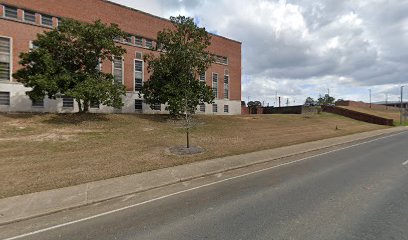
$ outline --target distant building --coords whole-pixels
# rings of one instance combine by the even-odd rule
[[[60,22],[61,18],[70,18],[85,22],[92,22],[99,19],[106,23],[117,23],[121,29],[129,34],[129,38],[120,40],[116,42],[128,50],[124,56],[115,58],[113,62],[104,62],[100,65],[102,71],[111,73],[126,86],[127,93],[124,99],[124,106],[120,109],[116,109],[91,102],[91,112],[154,113],[164,113],[164,105],[157,105],[152,108],[144,103],[138,94],[143,83],[149,78],[146,65],[143,61],[143,54],[154,53],[155,39],[158,31],[172,27],[171,21],[134,9],[104,0],[2,0],[0,4],[0,111],[45,112],[74,112],[79,111],[76,102],[70,97],[63,97],[56,100],[45,99],[41,101],[31,101],[25,92],[31,90],[12,79],[12,73],[21,67],[18,63],[20,53],[29,51],[33,47],[32,40],[36,39],[37,34],[57,27]],[[198,106],[198,112],[205,114],[241,114],[241,43],[237,41],[213,34],[209,51],[216,56],[216,62],[209,68],[207,72],[198,77],[200,81],[204,81],[214,90],[216,98],[215,103]]]

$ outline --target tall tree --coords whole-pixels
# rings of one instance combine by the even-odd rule
[[[113,61],[113,56],[122,56],[126,51],[122,47],[115,45],[114,39],[124,37],[127,35],[120,30],[116,24],[107,25],[98,20],[92,24],[79,22],[80,21],[64,19],[58,28],[37,35],[37,39],[32,44],[36,47],[29,52],[20,54],[20,63],[23,67],[12,75],[16,80],[33,89],[27,93],[31,99],[41,99],[45,96],[54,99],[60,95],[64,95],[72,97],[78,102],[80,112],[88,112],[90,101],[96,101],[107,106],[120,107],[123,105],[121,96],[125,95],[125,87],[120,83],[115,83],[113,75],[99,70],[99,64],[105,60]]]
[[[305,104],[303,105],[308,106],[315,106],[317,104],[315,100],[311,97],[307,97],[305,101]]]
[[[145,56],[145,60],[148,64],[148,70],[151,75],[149,79],[144,85],[141,92],[146,102],[151,105],[159,103],[166,104],[166,109],[174,116],[183,116],[185,121],[185,125],[187,140],[187,148],[190,148],[189,139],[189,130],[192,116],[196,111],[198,105],[206,103],[213,103],[214,95],[210,87],[198,80],[199,75],[207,70],[214,61],[214,57],[206,50],[210,45],[211,37],[205,29],[197,26],[192,18],[181,16],[169,18],[175,27],[158,32],[157,37],[157,46],[161,51],[158,56],[150,55]]]
[[[163,104],[167,104],[166,108],[173,116],[188,114],[194,114],[198,105],[205,103],[213,103],[214,97],[211,88],[203,82],[198,81],[199,74],[205,72],[214,61],[214,57],[206,50],[210,43],[211,37],[204,28],[199,28],[194,22],[192,18],[181,16],[170,18],[175,28],[162,30],[157,35],[157,44],[162,50],[159,56],[149,55],[145,56],[145,59],[148,64],[148,70],[151,74],[150,78],[144,85],[141,92],[146,102],[151,105],[159,103]]]
[[[329,94],[325,94],[324,97],[319,97],[317,103],[318,101],[318,105],[323,106],[333,105],[335,101],[335,98],[330,96]]]

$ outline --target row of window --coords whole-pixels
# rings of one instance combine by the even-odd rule
[[[229,71],[230,70],[226,69],[224,71],[224,99],[229,99],[229,81]],[[213,93],[215,98],[218,98],[218,82],[219,76],[218,78],[218,73],[212,73],[212,87]],[[201,75],[200,73],[199,79],[200,81],[205,82],[206,78],[206,73],[202,73]]]
[[[23,12],[23,16],[22,20],[25,22],[35,24],[36,22],[36,16],[37,14],[40,18],[40,24],[47,27],[53,27],[53,18],[55,17],[46,14],[38,13],[28,10],[22,10]],[[18,9],[15,7],[4,5],[3,16],[7,18],[19,20],[18,15]],[[56,18],[59,24],[60,20],[61,19],[57,18]]]
[[[10,92],[0,92],[0,105],[6,106],[10,106]],[[74,108],[74,98],[66,96],[62,97],[63,108]],[[135,110],[138,111],[142,111],[143,109],[143,100],[137,99],[135,101]],[[44,99],[40,99],[42,100],[32,100],[32,107],[44,107]],[[99,109],[101,104],[97,101],[91,101],[90,104],[90,108],[93,109]],[[151,108],[152,110],[161,111],[161,105],[159,102],[158,104],[154,104]],[[214,113],[218,112],[218,107],[217,103],[212,105],[212,110]],[[205,112],[206,108],[205,104],[201,104],[199,107],[200,112]],[[224,105],[224,113],[229,113],[229,105]]]

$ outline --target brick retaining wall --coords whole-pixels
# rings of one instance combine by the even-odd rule
[[[338,107],[325,106],[324,108],[323,106],[323,111],[340,115],[351,118],[357,120],[375,124],[390,126],[394,126],[393,119],[388,119],[373,115],[360,112]]]

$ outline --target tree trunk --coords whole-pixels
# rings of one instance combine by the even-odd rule
[[[89,101],[84,101],[83,106],[83,111],[84,113],[88,113],[89,111]]]
[[[189,127],[187,127],[186,130],[186,134],[187,140],[186,138],[187,142],[187,148],[190,148],[189,133]]]
[[[79,113],[82,113],[83,111],[82,104],[80,99],[76,99],[77,103],[78,103]]]

